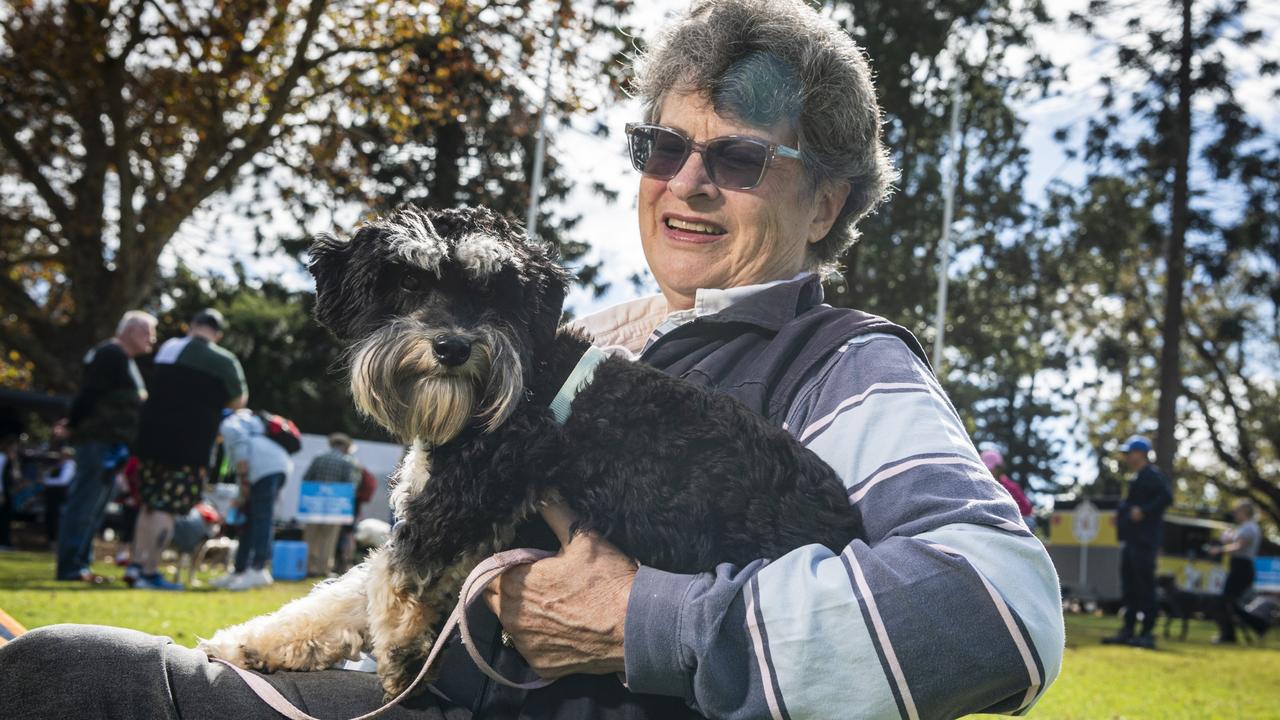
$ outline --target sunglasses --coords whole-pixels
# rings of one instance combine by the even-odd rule
[[[661,180],[670,180],[679,172],[693,152],[700,152],[708,177],[719,189],[746,190],[757,186],[776,157],[797,159],[801,157],[799,150],[753,137],[733,135],[715,138],[702,143],[696,142],[679,130],[657,124],[629,123],[626,127],[631,162],[634,168],[643,175]]]

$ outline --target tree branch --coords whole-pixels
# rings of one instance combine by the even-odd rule
[[[35,187],[42,200],[46,203],[64,230],[74,227],[74,220],[72,210],[65,200],[52,186],[44,176],[39,166],[18,140],[16,131],[10,123],[5,115],[0,114],[0,144],[16,161],[24,179]]]

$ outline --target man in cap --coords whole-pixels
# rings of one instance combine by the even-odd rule
[[[1105,644],[1127,644],[1150,649],[1155,647],[1153,633],[1157,612],[1156,587],[1156,561],[1162,539],[1163,514],[1173,499],[1169,482],[1162,472],[1150,461],[1151,443],[1144,437],[1135,435],[1127,439],[1121,450],[1125,467],[1135,474],[1129,486],[1128,494],[1117,509],[1117,533],[1122,544],[1121,559],[1121,584],[1125,612],[1123,626],[1117,634],[1103,639]],[[1139,612],[1143,617],[1141,633],[1133,634]]]
[[[159,556],[172,537],[176,517],[187,514],[202,495],[213,444],[216,438],[224,407],[238,409],[247,405],[248,393],[241,365],[232,353],[218,345],[226,326],[224,317],[215,309],[204,309],[191,320],[187,336],[166,341],[156,353],[147,402],[143,405],[135,454],[139,457],[139,487],[142,504],[136,525],[131,563],[124,578],[136,588],[178,590],[183,586],[166,581],[158,572]]]

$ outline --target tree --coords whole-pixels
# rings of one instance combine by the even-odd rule
[[[201,3],[20,0],[0,8],[0,311],[0,357],[18,356],[10,364],[30,363],[34,386],[67,391],[77,379],[78,359],[86,347],[110,332],[122,312],[143,302],[156,277],[160,253],[186,220],[202,205],[237,188],[252,188],[259,216],[291,210],[304,220],[318,208],[345,201],[380,207],[379,198],[447,204],[481,198],[515,209],[526,196],[527,146],[494,138],[520,136],[539,98],[529,97],[525,69],[539,64],[547,28],[556,21],[567,27],[562,66],[569,81],[556,85],[556,108],[567,113],[617,86],[599,67],[618,47],[617,17],[630,0],[599,0],[578,4],[533,0],[419,3],[235,0]],[[563,191],[563,181],[553,181],[552,192]]]
[[[1165,25],[1154,12],[1137,17],[1098,2],[1078,22],[1088,28],[1124,28],[1126,35],[1115,44],[1118,72],[1102,78],[1102,111],[1086,124],[1082,147],[1089,171],[1081,188],[1059,188],[1051,202],[1062,230],[1072,238],[1062,253],[1072,305],[1061,331],[1082,349],[1076,369],[1095,377],[1081,397],[1088,433],[1096,443],[1145,429],[1157,408],[1170,397],[1183,397],[1172,423],[1160,416],[1161,435],[1172,433],[1178,452],[1166,449],[1161,462],[1175,475],[1181,502],[1201,508],[1220,506],[1234,496],[1252,497],[1274,521],[1278,521],[1275,416],[1275,369],[1280,363],[1277,311],[1280,302],[1280,143],[1262,119],[1250,115],[1236,98],[1241,80],[1264,81],[1276,71],[1275,62],[1252,52],[1258,37],[1244,3],[1195,6],[1188,36],[1186,14]],[[1181,113],[1178,88],[1189,79],[1192,101],[1189,118]],[[1178,169],[1184,139],[1178,136],[1179,123],[1189,131],[1186,173]],[[1185,223],[1185,250],[1176,250],[1179,223]],[[1187,35],[1192,53],[1189,66],[1183,62]],[[1172,369],[1171,343],[1181,348]],[[1179,379],[1172,393],[1167,388],[1170,376]],[[1171,261],[1186,280],[1169,272]]]
[[[1150,179],[1149,190],[1169,209],[1161,220],[1164,273],[1156,444],[1156,459],[1168,469],[1176,467],[1178,400],[1182,393],[1182,349],[1185,321],[1183,308],[1188,267],[1212,245],[1229,240],[1214,230],[1223,226],[1208,208],[1195,202],[1215,182],[1249,184],[1248,171],[1240,161],[1258,152],[1252,143],[1263,134],[1260,127],[1246,116],[1234,92],[1241,68],[1230,60],[1258,46],[1265,36],[1260,29],[1247,28],[1248,3],[1244,0],[1176,0],[1170,3],[1114,3],[1107,0],[1092,0],[1086,13],[1073,16],[1074,23],[1114,46],[1116,71],[1100,79],[1105,91],[1101,113],[1089,121],[1085,143],[1086,155],[1098,168],[1110,162]],[[1191,178],[1195,161],[1203,162],[1213,179],[1207,183]],[[1255,72],[1275,73],[1274,61],[1259,60]],[[1193,112],[1193,106],[1211,106],[1211,112]],[[1116,28],[1123,28],[1123,35],[1111,37]],[[1164,8],[1176,10],[1176,21]]]
[[[842,257],[843,274],[828,285],[828,302],[870,310],[903,324],[926,341],[935,331],[934,305],[943,199],[941,168],[950,145],[951,77],[958,72],[962,80],[959,176],[963,179],[956,197],[955,254],[978,258],[952,278],[946,367],[936,369],[977,441],[995,443],[1003,449],[1013,478],[1025,487],[1054,491],[1059,455],[1045,422],[1063,412],[1050,401],[1052,368],[1062,361],[1047,344],[1052,298],[1038,291],[1045,281],[1044,244],[1024,195],[1027,155],[1015,101],[1041,91],[1055,78],[1054,69],[1033,48],[1028,30],[1047,19],[1039,1],[979,0],[945,3],[846,0],[832,4],[835,14],[869,55],[885,120],[885,140],[901,176],[890,202],[860,224],[864,237]],[[962,52],[967,37],[972,52]]]

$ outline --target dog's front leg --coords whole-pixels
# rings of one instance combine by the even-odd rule
[[[366,592],[368,569],[364,564],[354,567],[339,579],[319,584],[307,595],[292,601],[275,612],[256,617],[242,624],[218,630],[211,639],[201,639],[197,647],[212,658],[221,658],[241,667],[269,672],[280,670],[308,671],[325,669],[344,659],[357,659],[364,646],[368,626]]]
[[[395,697],[405,690],[417,675],[436,641],[436,632],[455,604],[462,582],[479,557],[469,554],[461,561],[429,578],[421,577],[413,569],[398,567],[394,561],[392,552],[385,551],[370,560],[370,580],[368,588],[369,639],[385,693],[388,698]],[[438,668],[432,668],[432,678],[438,673]]]

